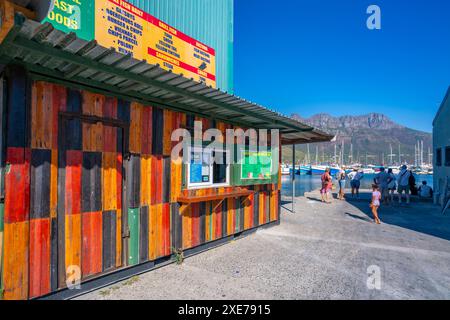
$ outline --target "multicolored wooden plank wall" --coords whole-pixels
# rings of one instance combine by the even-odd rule
[[[84,91],[76,90],[45,82],[31,82],[23,69],[17,68],[10,72],[8,83],[8,115],[6,159],[8,166],[5,183],[4,241],[0,243],[0,255],[3,247],[3,270],[4,299],[24,299],[38,297],[65,287],[70,272],[79,267],[83,281],[127,266],[155,260],[172,255],[173,248],[185,250],[278,220],[280,184],[248,187],[256,192],[247,199],[232,199],[202,203],[183,208],[176,202],[180,195],[203,195],[230,192],[235,188],[204,189],[192,191],[182,190],[183,173],[181,159],[171,159],[172,147],[177,143],[170,140],[174,129],[190,127],[195,120],[202,121],[204,130],[215,126],[225,132],[229,125],[155,107]],[[0,222],[0,238],[3,230]]]

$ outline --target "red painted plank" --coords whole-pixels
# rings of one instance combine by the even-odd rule
[[[82,213],[82,270],[83,278],[103,272],[102,271],[102,212],[94,212],[92,213]]]
[[[169,203],[165,203],[164,205],[163,203],[163,225],[164,233],[163,231],[164,237],[164,256],[169,256],[171,253],[170,229],[170,205]]]
[[[103,104],[103,116],[106,118],[112,119],[116,119],[117,117],[117,99],[112,97],[106,97],[106,98]]]
[[[141,145],[142,150],[142,154],[146,155],[150,155],[152,151],[152,132],[153,134],[152,125],[152,108],[148,106],[144,106],[142,116],[142,128],[141,133],[142,147]]]
[[[222,236],[222,216],[223,204],[221,204],[217,206],[217,204],[213,204],[218,207],[215,210],[215,218],[214,220],[216,224],[215,225],[215,239],[220,239]]]
[[[38,297],[47,294],[51,291],[50,286],[50,218],[44,219],[35,219],[30,221],[30,238],[29,275],[29,294],[30,298]]]
[[[10,223],[23,222],[29,220],[30,202],[30,163],[31,153],[30,149],[20,148],[7,148],[7,153],[6,162],[9,166],[9,170],[5,177],[5,208],[4,223]]]
[[[81,214],[81,187],[82,165],[83,155],[82,151],[76,151],[72,150],[66,152],[66,168],[65,191],[65,210],[66,214]]]
[[[152,159],[152,166],[151,173],[152,171],[151,182],[152,187],[151,190],[151,201],[152,205],[155,204],[160,204],[162,203],[163,193],[162,181],[163,177],[163,160],[162,156],[153,156]]]

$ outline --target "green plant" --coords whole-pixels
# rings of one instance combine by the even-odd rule
[[[182,249],[180,249],[172,248],[173,254],[174,252],[175,261],[177,265],[181,265],[184,261],[184,254]]]

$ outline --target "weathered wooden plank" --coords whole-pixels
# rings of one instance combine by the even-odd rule
[[[182,217],[180,214],[180,205],[177,203],[173,203],[169,205],[171,206],[171,211],[172,237],[172,249],[173,249],[177,250],[182,249],[183,244],[182,241]]]
[[[128,211],[128,227],[130,231],[129,245],[128,250],[129,255],[128,258],[128,265],[135,265],[139,263],[139,248],[140,238],[139,231],[140,233],[139,222],[140,215],[139,212],[139,208],[130,208]]]
[[[151,181],[152,173],[152,155],[141,155],[141,181],[140,188],[141,186],[140,197],[141,197],[140,202],[141,206],[147,206],[151,205],[151,197],[152,185]]]
[[[102,201],[103,211],[115,211],[118,209],[117,204],[117,162],[117,154],[110,152],[104,152],[102,155],[102,165],[101,169],[102,177]]]
[[[5,215],[4,217],[5,223],[11,223],[27,221],[29,219],[30,209],[30,163],[31,153],[30,149],[18,148],[7,148],[6,162],[9,164],[9,171],[5,176]]]
[[[81,208],[82,212],[98,212],[102,211],[102,169],[102,153],[98,152],[83,152],[82,186],[82,206]]]
[[[82,94],[79,90],[69,88],[67,91],[67,104],[66,111],[72,113],[81,113],[82,111],[82,103],[83,99]]]
[[[188,207],[181,207],[183,208],[181,212],[182,216],[182,221],[183,227],[182,225],[183,233],[182,231],[183,239],[183,249],[187,249],[191,248],[192,244],[192,226],[191,211],[190,206],[186,206]]]
[[[152,107],[148,106],[144,106],[142,112],[141,139],[142,143],[141,148],[141,153],[144,155],[151,155],[152,151],[152,133],[153,135],[152,126]]]
[[[103,231],[102,216],[102,212],[82,212],[82,270],[83,278],[85,278],[102,272],[102,235]]]
[[[4,265],[3,269],[4,291],[4,299],[9,300],[23,300],[28,298],[29,258],[29,222],[27,221],[21,222],[5,223],[4,228]]]
[[[163,192],[163,160],[162,156],[152,156],[152,167],[151,171],[152,173],[151,178],[152,182],[151,183],[152,187],[151,194],[152,192],[151,200],[152,204],[162,204]]]
[[[169,157],[164,157],[162,160],[163,171],[162,176],[162,200],[161,198],[162,203],[169,203],[171,199],[170,195],[171,187],[171,177],[172,173],[171,162],[171,158]],[[181,181],[177,181],[176,183],[181,184]]]
[[[149,260],[153,261],[154,260],[156,259],[157,255],[157,205],[151,205],[150,208],[149,229]]]
[[[253,227],[258,227],[259,225],[259,205],[260,193],[258,192],[254,194],[253,209]]]
[[[66,274],[68,269],[78,268],[78,270],[82,271],[82,243],[84,240],[82,232],[82,214],[68,214],[65,216],[64,233],[65,234],[64,241],[64,250],[60,250],[58,254],[63,255],[63,262],[64,278],[66,278]],[[83,228],[88,228],[89,230],[89,225],[83,226]]]
[[[259,195],[259,225],[263,225],[265,222],[264,223],[265,213],[265,192],[260,192]]]
[[[101,117],[103,116],[103,107],[106,97],[103,95],[97,94],[87,91],[83,91],[83,102],[82,106],[83,114],[86,115]]]
[[[80,151],[76,151],[72,150],[66,152],[65,161],[66,167],[65,165],[64,194],[64,206],[66,214],[81,214],[81,197],[82,175],[83,153]]]
[[[215,224],[215,230],[214,239],[218,239],[222,238],[222,215],[223,205],[216,202],[213,202],[213,206],[215,209],[214,216],[215,214],[215,220],[214,218]]]
[[[155,155],[163,155],[163,135],[164,121],[163,110],[159,108],[153,108],[152,125],[152,154]]]
[[[139,155],[131,155],[130,159],[128,162],[128,167],[129,167],[128,171],[129,175],[127,177],[128,184],[127,189],[127,196],[130,208],[140,208],[140,202],[141,198],[140,194],[141,188],[141,159]]]
[[[23,148],[27,147],[28,138],[27,121],[27,100],[29,91],[27,77],[25,69],[18,67],[11,67],[9,71],[10,75],[7,79],[7,96],[6,94],[8,108],[7,119],[8,124],[6,137],[7,141],[7,146],[10,148]]]
[[[29,297],[32,298],[44,295],[49,293],[51,289],[50,282],[50,218],[39,219],[32,219],[30,222],[30,237],[29,270]]]
[[[103,125],[100,123],[93,124],[89,123],[83,123],[82,125],[83,131],[82,135],[83,145],[83,151],[88,152],[100,152],[104,151],[104,138]]]
[[[125,100],[119,99],[118,101],[118,105],[117,116],[119,120],[123,120],[122,121],[127,123],[130,122],[130,108],[131,104],[130,102]]]
[[[52,85],[44,82],[34,82],[32,85],[31,112],[31,129],[33,134],[31,136],[31,147],[34,149],[48,149],[52,148],[52,143],[53,139],[52,135],[54,126],[53,122],[54,118],[53,107],[53,98]]]
[[[165,203],[163,204],[162,205],[163,225],[164,250],[163,255],[164,256],[169,256],[171,253],[171,245],[172,247],[171,238],[171,226],[170,205],[169,203]]]
[[[110,119],[117,119],[118,103],[117,99],[113,97],[105,97],[105,99],[103,105],[103,117]]]
[[[4,226],[4,204],[2,203],[0,203],[0,290],[3,290],[3,244]]]
[[[117,220],[116,215],[116,211],[103,211],[102,225],[102,237],[103,235],[102,243],[103,247],[102,248],[102,272],[107,271],[115,268],[116,264],[116,222]]]
[[[148,261],[149,251],[149,207],[147,206],[143,206],[140,210],[140,230],[139,234],[140,238],[139,251],[139,262],[142,263]]]
[[[51,218],[55,218],[57,217],[58,195],[58,151],[54,149],[51,152],[50,176],[50,214]]]
[[[158,258],[163,256],[164,254],[164,247],[163,249],[164,244],[164,240],[163,215],[162,208],[163,208],[162,204],[158,204],[156,205],[157,211],[156,232],[156,254]]]
[[[192,223],[191,224],[192,242],[192,246],[194,247],[199,245],[200,243],[200,209],[199,204],[192,204],[191,207],[191,219]]]
[[[163,155],[166,156],[170,156],[171,154],[172,144],[171,137],[173,129],[172,124],[173,126],[173,118],[174,114],[172,111],[165,109],[163,112],[164,123],[163,124]]]
[[[58,286],[58,222],[56,217],[52,217],[51,220],[51,240],[50,238],[51,245],[50,268],[51,290],[52,292],[57,290]]]
[[[104,140],[103,151],[106,152],[110,152],[114,153],[117,152],[118,143],[117,142],[117,137],[118,131],[119,129],[115,127],[106,125],[103,125],[103,142]]]
[[[199,215],[199,244],[204,244],[206,241],[206,202],[203,202],[198,204],[199,206],[199,211],[198,209]]]
[[[122,210],[118,209],[116,213],[116,264],[116,268],[120,268],[123,264],[122,259],[122,223],[123,225],[122,216]]]
[[[131,105],[131,119],[130,123],[129,144],[130,153],[141,154],[142,128],[142,119],[143,107],[141,104],[132,102]]]
[[[30,211],[31,215],[31,219],[50,218],[50,177],[51,173],[50,169],[51,157],[51,150],[37,149],[33,149],[31,152],[31,177],[30,190],[31,206]]]

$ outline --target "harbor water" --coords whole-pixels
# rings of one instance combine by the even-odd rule
[[[296,175],[296,197],[303,196],[305,192],[310,192],[319,189],[321,186],[321,176],[307,175]],[[292,196],[292,185],[291,176],[282,176],[282,196]],[[375,177],[375,174],[366,174],[361,181],[361,189],[370,189]],[[424,181],[427,181],[428,185],[432,187],[433,185],[433,175],[415,175],[417,187]],[[346,181],[346,188],[350,188],[350,181]],[[336,180],[333,180],[334,184],[337,185]]]

